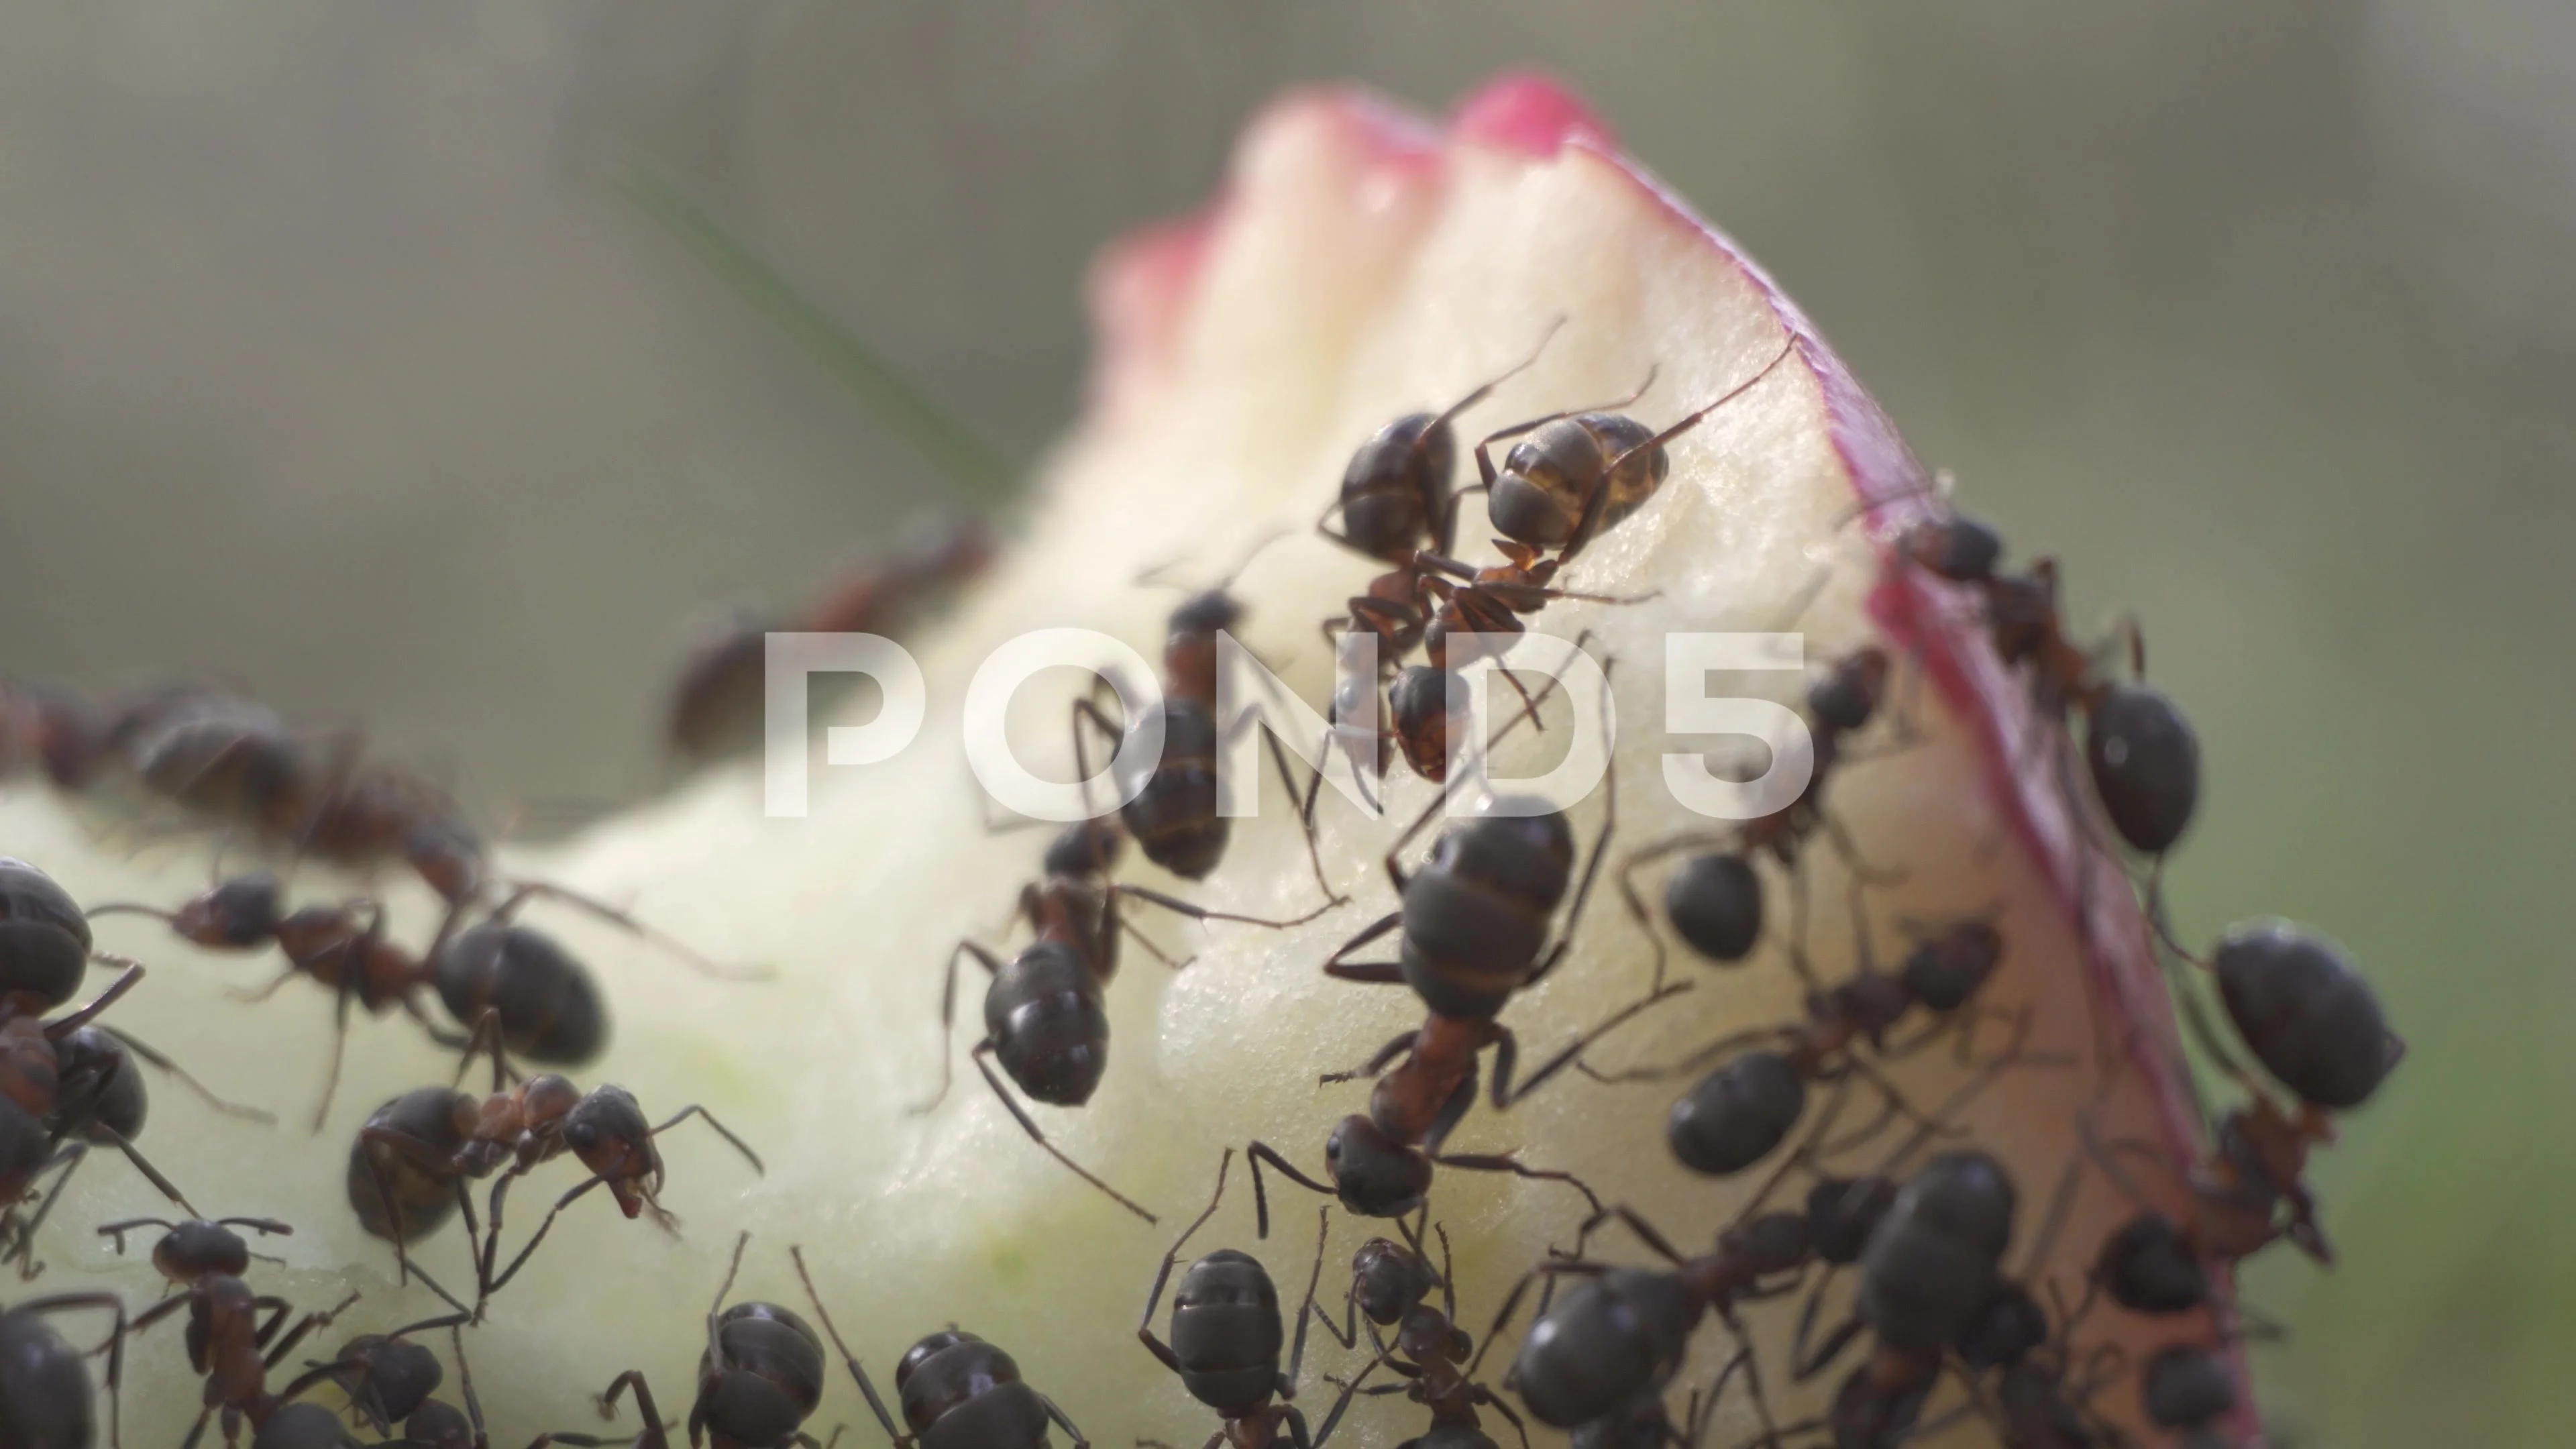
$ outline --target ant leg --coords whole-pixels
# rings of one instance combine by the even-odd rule
[[[1653,987],[1660,989],[1667,973],[1668,954],[1661,933],[1656,927],[1650,910],[1636,887],[1634,877],[1639,870],[1674,854],[1700,847],[1723,850],[1727,843],[1725,838],[1712,833],[1685,833],[1631,852],[1613,876],[1626,910],[1650,942],[1654,952]]]
[[[1322,865],[1317,835],[1309,815],[1301,815],[1301,826],[1312,873],[1326,903],[1308,917],[1347,902],[1348,898],[1334,893]],[[1299,789],[1291,771],[1285,749],[1277,735],[1264,731],[1263,739],[1287,798],[1292,801],[1299,799]],[[1328,753],[1315,768],[1309,790],[1321,780],[1324,770],[1330,767],[1331,758]]]
[[[1500,1026],[1491,1095],[1497,1110],[1507,1110],[1575,1062],[1601,1038],[1661,1001],[1689,992],[1693,984],[1684,982],[1659,988],[1624,1007],[1579,1035],[1573,1042],[1545,1062],[1515,1090],[1512,1085],[1517,1055],[1517,1040],[1507,1029]]]
[[[1758,1418],[1763,1426],[1765,1440],[1775,1445],[1779,1442],[1779,1430],[1764,1387],[1758,1361],[1753,1350],[1752,1342],[1741,1321],[1731,1307],[1721,1308],[1719,1315],[1739,1344],[1738,1356],[1742,1361],[1748,1385]]]
[[[1804,1307],[1792,1342],[1790,1370],[1793,1382],[1805,1382],[1825,1371],[1867,1326],[1856,1312],[1848,1314],[1820,1345],[1811,1350],[1808,1345],[1825,1289],[1831,1278],[1830,1270],[1810,1294]]]
[[[1117,929],[1138,946],[1167,968],[1176,971],[1184,969],[1195,960],[1195,955],[1176,961],[1129,919],[1122,916],[1117,923]]]
[[[970,956],[985,968],[989,975],[998,976],[1004,964],[997,955],[979,943],[962,939],[949,957],[941,1000],[941,1074],[938,1088],[929,1099],[907,1108],[907,1115],[924,1115],[937,1107],[947,1095],[952,1081],[953,1027],[958,967],[961,957]]]
[[[1155,1215],[1082,1166],[1047,1139],[1034,1121],[1006,1089],[987,1059],[993,1045],[989,1038],[973,1049],[970,1057],[996,1096],[1033,1141],[1065,1167],[1097,1188],[1120,1205],[1151,1224],[1160,1221]]]
[[[1617,770],[1606,770],[1603,782],[1604,803],[1601,824],[1557,941],[1523,981],[1524,987],[1537,985],[1560,964],[1571,945],[1575,931],[1597,881],[1615,823],[1617,808]],[[1604,740],[1613,737],[1613,703],[1607,680],[1610,665],[1605,664],[1600,713]]]
[[[353,1291],[330,1310],[306,1314],[295,1327],[267,1349],[263,1359],[263,1366],[272,1370],[306,1337],[315,1329],[326,1327],[358,1300],[361,1294]]]
[[[34,1257],[33,1246],[36,1234],[61,1198],[73,1172],[86,1156],[86,1143],[67,1143],[46,1168],[60,1168],[55,1181],[35,1213],[21,1222],[0,1220],[14,1230],[15,1240],[4,1254],[0,1254],[0,1263],[14,1258],[19,1261],[21,1281],[33,1281],[44,1269]]]
[[[1579,1060],[1574,1065],[1582,1074],[1604,1084],[1661,1081],[1699,1071],[1709,1064],[1742,1048],[1762,1042],[1779,1040],[1788,1034],[1781,1026],[1767,1026],[1731,1033],[1699,1048],[1677,1061],[1661,1066],[1629,1068],[1606,1073]]]
[[[1911,875],[1904,868],[1880,866],[1872,863],[1840,820],[1820,806],[1817,815],[1837,853],[1842,857],[1856,884],[1887,888],[1903,884]]]
[[[479,1013],[471,1031],[465,1039],[451,1086],[460,1088],[477,1053],[489,1052],[493,1070],[492,1093],[499,1094],[506,1090],[506,1067],[500,1019],[497,1009],[487,1007]]]
[[[1265,1162],[1273,1169],[1306,1189],[1328,1197],[1338,1196],[1338,1189],[1329,1183],[1319,1181],[1302,1172],[1267,1144],[1256,1140],[1246,1148],[1256,1199],[1257,1236],[1267,1239],[1268,1217],[1262,1167]]]
[[[1359,1373],[1343,1384],[1342,1391],[1321,1422],[1315,1436],[1315,1444],[1320,1445],[1329,1439],[1355,1395],[1374,1369],[1386,1361],[1382,1356],[1365,1363]],[[1386,1385],[1369,1392],[1403,1392],[1403,1385]]]
[[[1496,1342],[1516,1314],[1531,1282],[1543,1277],[1550,1281],[1538,1312],[1543,1316],[1547,1310],[1547,1297],[1552,1294],[1554,1278],[1561,1275],[1596,1276],[1609,1271],[1607,1266],[1573,1259],[1551,1259],[1526,1271],[1506,1294],[1487,1332],[1481,1339],[1464,1372],[1465,1377],[1474,1378],[1486,1351]],[[1509,1389],[1515,1383],[1515,1374],[1507,1372],[1503,1385]]]
[[[1587,1184],[1571,1173],[1559,1170],[1533,1168],[1506,1154],[1435,1154],[1429,1158],[1438,1165],[1472,1171],[1509,1173],[1528,1180],[1562,1182],[1576,1188],[1597,1211],[1601,1208],[1601,1199]]]
[[[1281,1397],[1294,1399],[1301,1376],[1302,1358],[1307,1336],[1307,1321],[1316,1308],[1315,1301],[1328,1240],[1330,1206],[1319,1206],[1319,1227],[1317,1248],[1306,1297],[1297,1314],[1297,1326],[1289,1364],[1280,1382]]]
[[[86,1025],[138,985],[147,971],[144,966],[127,958],[94,952],[91,959],[124,968],[118,978],[88,1002],[64,1015],[43,1024],[48,1041],[58,1042],[78,1028]]]
[[[857,1357],[848,1347],[826,1309],[803,1259],[800,1246],[791,1246],[791,1257],[809,1299],[833,1344],[841,1353],[848,1370],[891,1441],[900,1446],[909,1446],[910,1437],[899,1432],[873,1384]],[[1080,1443],[1080,1435],[1067,1422],[1067,1427]]]
[[[681,1122],[694,1116],[702,1120],[746,1158],[755,1168],[756,1174],[765,1176],[765,1166],[759,1156],[738,1136],[700,1105],[690,1104],[660,1124],[653,1127],[648,1136],[658,1136]]]
[[[1360,930],[1328,957],[1323,967],[1325,974],[1333,978],[1371,984],[1399,984],[1402,980],[1400,966],[1395,962],[1351,963],[1344,960],[1348,955],[1395,930],[1403,921],[1401,909],[1388,913]]]
[[[510,895],[490,913],[493,919],[507,921],[526,900],[540,897],[573,907],[619,928],[660,949],[702,975],[718,980],[753,981],[770,979],[776,973],[766,966],[731,967],[719,964],[677,938],[646,923],[628,911],[565,886],[547,882],[529,881],[516,883]]]
[[[106,1309],[114,1316],[114,1326],[105,1346],[110,1354],[105,1380],[111,1404],[111,1447],[121,1445],[121,1380],[123,1368],[123,1343],[129,1332],[129,1325],[122,1300],[113,1294],[104,1292],[78,1292],[42,1297],[22,1302],[12,1310],[12,1314],[39,1314],[90,1308]],[[173,1302],[187,1302],[183,1297]]]
[[[704,1362],[712,1365],[727,1364],[730,1360],[721,1343],[720,1322],[722,1308],[738,1275],[740,1264],[748,1243],[750,1232],[744,1229],[738,1235],[725,1277],[720,1283],[705,1317],[707,1340]],[[647,1402],[639,1396],[639,1408]],[[658,1413],[650,1417],[658,1423]],[[641,1388],[640,1374],[636,1377]]]
[[[274,1126],[277,1119],[273,1114],[256,1107],[232,1102],[219,1096],[170,1058],[127,1032],[112,1026],[102,1026],[102,1030],[122,1044],[137,1058],[174,1078],[218,1113]]]
[[[291,965],[287,969],[263,986],[256,988],[244,988],[228,985],[223,988],[225,995],[235,1001],[247,1004],[259,1004],[268,1000],[287,983],[297,978],[301,973],[300,969]]]
[[[103,1123],[91,1123],[91,1130],[106,1135],[145,1178],[168,1199],[180,1207],[193,1219],[202,1216],[171,1181],[150,1163],[128,1139]]]
[[[1176,1376],[1185,1371],[1173,1350],[1154,1334],[1152,1327],[1154,1314],[1183,1247],[1213,1215],[1221,1201],[1233,1150],[1230,1146],[1222,1154],[1214,1191],[1205,1209],[1184,1231],[1163,1258],[1137,1329],[1139,1339],[1148,1350]]]
[[[1341,902],[1330,902],[1295,918],[1273,919],[1216,910],[1196,905],[1145,887],[1117,883],[1110,888],[1114,896],[1141,900],[1196,921],[1225,921],[1275,929],[1291,928],[1315,920]]]
[[[325,1123],[342,1069],[351,1004],[355,997],[355,968],[345,964],[342,979],[334,995],[332,1042],[324,1089],[314,1115],[311,1131],[317,1136]]]
[[[540,1244],[558,1215],[567,1207],[604,1182],[603,1178],[592,1176],[559,1197],[537,1230],[516,1256],[507,1269],[480,1287],[478,1303],[496,1294],[517,1274]]]
[[[1384,1045],[1363,1064],[1351,1070],[1325,1074],[1319,1077],[1319,1085],[1332,1084],[1363,1078],[1374,1078],[1382,1074],[1396,1057],[1410,1049],[1418,1038],[1419,1032],[1408,1030],[1399,1034]]]
[[[1079,1428],[1052,1399],[1041,1393],[1036,1396],[1047,1417],[1065,1430],[1074,1449],[1089,1449],[1089,1441]],[[908,1442],[899,1440],[899,1445]]]

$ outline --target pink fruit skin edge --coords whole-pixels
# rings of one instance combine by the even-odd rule
[[[1869,597],[1870,612],[1897,642],[1914,651],[1943,700],[1972,726],[1988,785],[2012,834],[2043,868],[2065,914],[2094,946],[2084,960],[2097,1000],[2109,1002],[2143,1047],[2134,1060],[2153,1092],[2164,1146],[2179,1171],[2197,1160],[2206,1146],[2206,1127],[2177,1050],[2178,1025],[2164,979],[2148,947],[2148,931],[2121,864],[2091,843],[2054,776],[2057,748],[2032,751],[2029,693],[1994,654],[1965,592],[1919,570],[1890,565]],[[1705,241],[1762,290],[1820,390],[1837,448],[1858,496],[1883,530],[1939,515],[1941,507],[1925,470],[1890,421],[1806,316],[1756,261],[1634,161],[1619,153],[1613,131],[1565,88],[1544,75],[1521,72],[1496,77],[1463,101],[1444,132],[1373,95],[1344,88],[1301,92],[1276,101],[1267,113],[1322,108],[1364,137],[1387,165],[1436,186],[1446,147],[1471,146],[1549,161],[1568,147],[1591,153],[1639,187],[1672,221]],[[1107,248],[1092,273],[1089,296],[1095,335],[1094,404],[1113,404],[1129,379],[1166,361],[1227,203],[1223,191],[1190,217],[1146,228]],[[2228,1346],[2241,1393],[2230,1427],[2250,1446],[2260,1439],[2241,1348]]]

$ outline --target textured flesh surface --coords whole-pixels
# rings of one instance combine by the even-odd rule
[[[508,862],[604,894],[718,956],[777,968],[765,985],[705,981],[628,937],[538,905],[527,913],[599,972],[617,1035],[582,1083],[623,1082],[655,1119],[703,1102],[765,1155],[762,1179],[694,1122],[661,1139],[682,1238],[619,1219],[600,1193],[576,1205],[468,1343],[499,1437],[586,1424],[592,1395],[622,1368],[644,1368],[676,1415],[735,1232],[754,1234],[734,1295],[798,1301],[785,1249],[801,1242],[854,1349],[880,1372],[918,1335],[955,1321],[1003,1345],[1096,1442],[1204,1436],[1213,1423],[1128,1335],[1170,1237],[1204,1204],[1220,1148],[1260,1137],[1316,1172],[1325,1134],[1367,1088],[1315,1086],[1419,1017],[1409,992],[1324,980],[1322,957],[1393,903],[1378,857],[1429,794],[1399,766],[1384,822],[1326,795],[1323,858],[1351,904],[1288,932],[1144,921],[1186,971],[1130,971],[1108,991],[1115,1045],[1103,1087],[1083,1110],[1031,1109],[1062,1147],[1165,1219],[1149,1230],[1032,1148],[967,1067],[937,1113],[905,1116],[936,1080],[938,973],[960,935],[990,936],[1044,849],[1044,833],[988,834],[957,741],[964,684],[996,642],[1041,625],[1099,628],[1151,658],[1177,593],[1132,582],[1149,565],[1209,582],[1271,529],[1296,530],[1243,573],[1244,640],[1320,713],[1330,664],[1315,627],[1376,570],[1305,532],[1358,444],[1396,415],[1443,404],[1523,356],[1555,316],[1568,320],[1541,360],[1462,422],[1462,456],[1481,428],[1619,397],[1660,368],[1636,415],[1667,422],[1752,373],[1794,337],[1791,362],[1673,447],[1670,481],[1568,568],[1566,586],[1651,602],[1551,607],[1541,628],[1598,631],[1625,724],[1614,854],[1706,823],[1664,794],[1658,754],[1743,743],[1659,738],[1666,631],[1770,629],[1824,571],[1800,626],[1812,665],[1877,634],[1898,646],[1894,698],[1922,740],[1851,765],[1833,808],[1872,859],[1908,875],[1869,898],[1882,962],[1901,952],[1899,921],[1995,912],[2008,950],[1982,1000],[2031,1014],[2033,1043],[2071,1061],[2007,1074],[1959,1120],[2018,1175],[2025,1207],[2005,1268],[2018,1274],[2061,1174],[2080,1159],[2075,1104],[2169,1211],[2200,1134],[2165,995],[2114,861],[2091,850],[2018,690],[1977,636],[1970,600],[1924,576],[1882,572],[1851,515],[1866,500],[1889,526],[1934,510],[1925,471],[1812,325],[1742,253],[1621,157],[1601,125],[1548,83],[1516,77],[1474,96],[1444,131],[1347,92],[1292,95],[1251,126],[1216,202],[1114,249],[1092,283],[1101,344],[1087,414],[1051,462],[1017,547],[918,654],[932,699],[922,739],[896,763],[815,772],[809,818],[764,819],[756,769],[722,771],[554,856]],[[341,1203],[345,1144],[370,1106],[449,1070],[399,1019],[360,1023],[324,1140],[217,1119],[170,1089],[146,1146],[204,1209],[292,1219],[256,1281],[309,1307],[364,1288],[342,1330],[375,1330],[434,1311]],[[254,1008],[219,995],[267,971],[118,919],[100,940],[157,968],[116,1017],[232,1093],[301,1119],[320,1083],[329,1003],[301,982]],[[1762,1172],[1712,1183],[1670,1163],[1662,1123],[1680,1084],[1608,1087],[1568,1076],[1504,1116],[1479,1103],[1449,1145],[1578,1171],[1697,1249],[1745,1207]],[[1572,1235],[1582,1204],[1564,1187],[1446,1171],[1432,1197],[1456,1247],[1462,1317],[1477,1334],[1518,1272]],[[1668,1060],[1722,1033],[1796,1017],[1779,908],[1751,960],[1724,972],[1673,952],[1693,991],[1603,1046],[1605,1064]],[[182,899],[204,886],[202,849],[104,846],[32,786],[0,807],[6,847],[43,864],[80,898]],[[1503,1014],[1535,1057],[1646,986],[1647,942],[1605,888],[1561,969]],[[1223,909],[1285,916],[1314,904],[1302,846],[1273,788],[1203,887],[1177,883],[1129,854],[1124,875]],[[42,1243],[58,1284],[158,1293],[142,1255],[116,1261],[83,1225],[163,1205],[111,1161],[84,1171]],[[1314,1262],[1314,1199],[1274,1181],[1272,1238],[1258,1243],[1239,1159],[1225,1205],[1189,1248],[1255,1250],[1294,1294]],[[194,1401],[173,1341],[146,1339],[128,1365],[128,1431],[143,1443],[179,1433]],[[2091,1169],[2081,1172],[2051,1261],[2070,1300],[2094,1248],[2137,1204]],[[1812,950],[1830,977],[1853,959],[1843,869],[1821,848],[1808,863]],[[1032,768],[1062,770],[1067,683],[1039,679],[1014,703],[1014,734]],[[2205,1319],[2144,1321],[2097,1310],[2082,1339],[2121,1342],[2134,1366],[2158,1343],[2213,1336]],[[1423,1430],[1418,1408],[1397,1397],[1358,1406],[1336,1442],[1386,1446]],[[575,1174],[566,1162],[514,1192],[508,1253]],[[1937,1102],[1961,1077],[1946,1046],[1894,1070],[1916,1101]],[[1353,1359],[1315,1335],[1301,1404],[1317,1417]],[[1353,1247],[1383,1229],[1333,1215],[1322,1293],[1337,1300]],[[1805,679],[1777,670],[1720,679],[1714,691],[1796,701]],[[1784,1362],[1794,1300],[1751,1316],[1765,1362]],[[1819,1410],[1838,1373],[1794,1388],[1771,1376],[1784,1420]],[[448,1281],[471,1277],[453,1224],[417,1250]],[[1704,1383],[1733,1346],[1709,1326],[1675,1384]],[[1741,1442],[1755,1427],[1742,1394],[1730,1393],[1709,1442]],[[1504,750],[1499,773],[1535,773],[1555,732]],[[817,1423],[865,1420],[855,1392],[836,1378]],[[400,929],[426,940],[431,913],[392,880]],[[961,976],[957,1049],[970,1045],[981,972]],[[2135,1373],[2104,1389],[2097,1408],[2133,1423]],[[1585,850],[1600,822],[1597,798],[1570,812]],[[1599,1250],[1625,1263],[1650,1260],[1614,1230]],[[1471,499],[1459,547],[1488,560]],[[1898,1132],[1837,1162],[1862,1171]]]

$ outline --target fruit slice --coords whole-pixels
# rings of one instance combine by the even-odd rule
[[[1564,318],[1539,359],[1461,421],[1462,435],[1652,387],[1628,411],[1658,427],[1743,382],[1793,342],[1789,361],[1673,445],[1669,480],[1571,564],[1562,585],[1643,603],[1553,605],[1541,628],[1596,631],[1621,707],[1614,854],[1708,824],[1666,793],[1660,756],[1729,747],[1661,733],[1668,632],[1779,629],[1794,612],[1811,665],[1875,638],[1897,654],[1896,710],[1844,764],[1831,804],[1863,852],[1904,879],[1866,896],[1882,961],[1902,951],[1903,922],[1989,916],[2007,944],[1982,1004],[2030,1016],[2032,1049],[2063,1060],[2008,1070],[1950,1124],[2008,1165],[2025,1205],[2006,1264],[2079,1298],[2090,1253],[2138,1205],[2081,1156],[2079,1107],[2144,1190],[2170,1195],[2201,1139],[2165,993],[2116,863],[2088,847],[2050,737],[1983,642],[1969,601],[1917,572],[1883,570],[1854,514],[1869,503],[1880,529],[1934,512],[1925,470],[1810,323],[1747,257],[1616,152],[1604,126],[1545,80],[1506,78],[1473,97],[1443,131],[1348,91],[1292,95],[1251,126],[1216,203],[1114,249],[1092,284],[1100,341],[1089,411],[1050,465],[1022,542],[919,650],[932,702],[923,736],[897,761],[815,774],[809,818],[765,819],[755,772],[720,772],[553,857],[514,863],[613,897],[710,951],[777,967],[765,985],[707,983],[576,919],[559,929],[607,978],[617,1037],[597,1077],[624,1083],[657,1115],[703,1102],[767,1157],[762,1180],[692,1126],[663,1139],[685,1242],[582,1202],[469,1342],[498,1434],[590,1426],[587,1395],[634,1367],[681,1405],[734,1232],[754,1234],[737,1295],[798,1303],[785,1251],[799,1242],[881,1386],[912,1339],[954,1321],[997,1342],[1100,1443],[1203,1438],[1214,1422],[1130,1337],[1160,1254],[1204,1201],[1222,1149],[1261,1138],[1314,1172],[1330,1125],[1366,1104],[1364,1086],[1316,1086],[1420,1017],[1410,992],[1324,980],[1324,956],[1391,903],[1379,857],[1430,792],[1399,769],[1385,821],[1325,798],[1323,860],[1353,903],[1293,931],[1144,923],[1188,968],[1173,976],[1138,951],[1108,993],[1113,1032],[1107,1080],[1081,1110],[1033,1109],[1057,1144],[1164,1217],[1150,1230],[1034,1150],[970,1072],[931,1115],[905,1115],[936,1079],[939,972],[960,935],[989,935],[1037,867],[1043,835],[987,832],[959,742],[960,702],[976,665],[1005,639],[1045,626],[1098,628],[1149,653],[1177,593],[1134,582],[1149,566],[1208,582],[1273,529],[1299,535],[1261,551],[1239,580],[1244,640],[1320,709],[1331,662],[1315,631],[1375,570],[1307,532],[1356,444],[1397,415],[1441,404],[1507,368]],[[323,1141],[203,1119],[175,1102],[146,1145],[209,1211],[276,1213],[300,1228],[266,1282],[318,1303],[344,1278],[369,1290],[350,1332],[422,1316],[340,1202],[340,1153],[365,1109],[444,1070],[400,1028],[366,1025]],[[1665,1109],[1684,1086],[1605,1086],[1570,1074],[1505,1115],[1479,1104],[1449,1146],[1574,1171],[1702,1250],[1763,1176],[1695,1177],[1665,1147]],[[259,1009],[210,1000],[213,981],[240,970],[121,924],[102,939],[161,968],[120,1018],[238,1093],[265,1095],[292,1117],[318,1077],[320,1007],[301,983]],[[1573,1234],[1583,1204],[1563,1186],[1446,1171],[1432,1202],[1457,1251],[1462,1322],[1479,1337],[1511,1280]],[[1769,937],[1741,967],[1705,968],[1666,941],[1694,988],[1602,1046],[1605,1066],[1669,1059],[1722,1034],[1799,1017],[1778,904]],[[1654,952],[1604,881],[1560,971],[1505,1013],[1531,1057],[1645,989]],[[1229,911],[1289,916],[1314,903],[1302,845],[1275,791],[1201,888],[1130,862],[1128,876]],[[193,861],[150,870],[98,854],[41,801],[8,806],[11,844],[87,897],[188,894],[203,878]],[[1274,1235],[1258,1243],[1240,1161],[1225,1205],[1190,1247],[1255,1250],[1293,1302],[1315,1261],[1314,1199],[1273,1182]],[[2076,1339],[2126,1354],[2093,1407],[2134,1424],[2140,1364],[2159,1342],[2214,1336],[2204,1318],[2143,1321],[2096,1308]],[[1830,980],[1854,958],[1847,872],[1822,846],[1808,851],[1809,949]],[[1796,1298],[1747,1309],[1779,1419],[1816,1414],[1842,1370],[1794,1385],[1784,1371]],[[174,1434],[191,1401],[174,1342],[147,1343],[130,1365],[138,1436]],[[1066,682],[1041,678],[1014,706],[1027,757],[1062,771]],[[148,1273],[53,1233],[60,1282],[148,1291]],[[150,1205],[133,1180],[93,1168],[63,1211],[66,1225]],[[1937,1103],[1969,1075],[1944,1045],[1891,1069],[1911,1101]],[[1421,1409],[1393,1397],[1356,1408],[1348,1442],[1391,1443],[1421,1431]],[[1314,1336],[1301,1403],[1314,1418],[1360,1361]],[[1383,1228],[1333,1215],[1322,1292],[1338,1305],[1352,1249]],[[1720,678],[1711,692],[1796,700],[1805,676],[1769,670]],[[513,1198],[513,1243],[574,1172],[545,1170]],[[1712,1322],[1674,1389],[1707,1382],[1733,1346]],[[2075,1186],[2046,1262],[2023,1262],[2069,1167]],[[1515,738],[1497,769],[1535,774],[1565,732]],[[1757,1427],[1739,1379],[1709,1441],[1739,1443]],[[971,1045],[982,978],[968,968],[955,1048]],[[432,1270],[463,1276],[452,1236],[420,1250]],[[865,1415],[840,1382],[816,1425]],[[1461,547],[1483,559],[1481,501],[1469,499]],[[1866,1166],[1904,1135],[1901,1125],[1840,1159]],[[1587,849],[1603,802],[1573,807]],[[1646,1262],[1615,1230],[1598,1251]]]

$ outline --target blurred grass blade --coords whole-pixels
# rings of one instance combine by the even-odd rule
[[[769,262],[667,172],[647,158],[632,158],[617,176],[618,188],[645,214],[668,230],[731,288],[831,368],[858,397],[877,423],[905,439],[954,483],[988,505],[1010,493],[1016,472],[954,415],[947,411]]]

